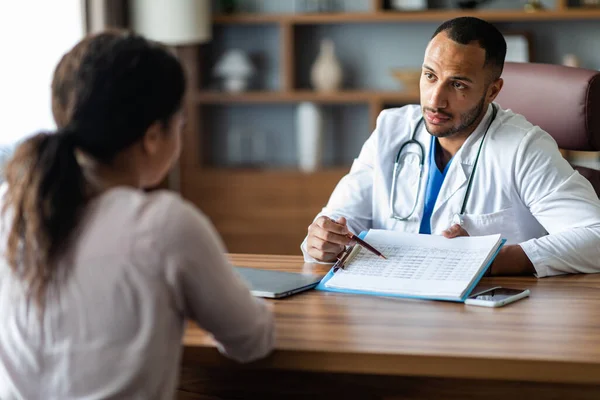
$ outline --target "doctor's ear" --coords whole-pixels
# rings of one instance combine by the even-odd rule
[[[490,84],[487,90],[486,96],[489,103],[493,102],[502,89],[503,83],[503,79],[501,78],[497,78]]]

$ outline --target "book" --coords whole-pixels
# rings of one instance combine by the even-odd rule
[[[337,262],[315,289],[319,290],[348,293],[464,302],[492,262],[505,242],[499,234],[486,236],[446,238],[442,236],[399,232],[384,230],[370,230],[358,236],[386,255],[386,261],[356,244],[345,259],[343,268]]]

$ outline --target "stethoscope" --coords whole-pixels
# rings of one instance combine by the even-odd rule
[[[423,117],[421,117],[412,133],[411,139],[404,143],[400,148],[396,156],[394,165],[390,198],[390,218],[402,221],[407,221],[412,217],[416,210],[418,203],[421,190],[422,177],[424,169],[425,155],[425,151],[424,147],[420,142],[416,140],[416,135],[420,127],[423,123]],[[397,178],[401,170],[400,161],[403,150],[411,145],[417,145],[419,152],[419,173],[417,190],[413,206],[410,212],[407,216],[401,216],[395,213],[394,209],[397,180]],[[462,224],[462,216],[464,214],[472,185],[472,182],[484,142],[486,136],[491,125],[495,119],[497,114],[497,108],[495,104],[492,104],[492,116],[487,126],[479,146],[476,156],[473,168],[468,180],[467,187],[463,200],[460,213],[456,215],[454,223]]]

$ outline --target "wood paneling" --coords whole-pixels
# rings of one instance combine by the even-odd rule
[[[182,379],[177,398],[181,400],[202,399],[248,399],[325,400],[339,399],[350,400],[493,400],[521,399],[534,400],[546,399],[551,400],[597,400],[600,396],[599,386],[509,381],[451,379],[416,377],[381,376],[349,374],[323,374],[294,371],[272,371],[183,368]]]
[[[182,136],[182,153],[180,161],[180,165],[198,165],[203,162],[202,156],[203,152],[201,146],[202,142],[200,139],[202,135],[197,106],[194,101],[194,97],[197,92],[200,85],[200,76],[199,59],[201,48],[198,46],[183,46],[177,48],[177,53],[186,72],[187,86],[188,86],[184,105],[184,111],[187,120],[184,133]],[[181,180],[181,169],[177,179]]]
[[[295,88],[294,79],[295,74],[294,51],[294,25],[287,23],[283,23],[280,28],[281,32],[280,48],[281,68],[282,73],[280,79],[281,90],[286,91],[291,91]]]
[[[341,168],[306,174],[297,171],[216,169],[205,169],[182,166],[182,194],[207,214],[223,238],[229,251],[234,252],[257,252],[271,254],[300,254],[299,246],[307,232],[307,227],[325,204],[338,181],[348,170]]]
[[[401,399],[521,399],[585,399],[600,398],[600,274],[563,276],[538,280],[532,277],[506,278],[485,278],[479,287],[495,285],[531,289],[531,297],[500,309],[466,306],[460,303],[410,300],[311,291],[271,302],[277,320],[277,350],[266,359],[244,366],[237,365],[218,354],[211,338],[193,324],[188,327],[184,340],[183,371],[180,389],[189,392],[199,392],[223,398],[245,398],[242,393],[255,394],[261,398],[323,398],[338,393],[341,397],[333,398]],[[236,265],[291,271],[325,273],[330,266],[303,263],[300,257],[232,255],[231,260]]]

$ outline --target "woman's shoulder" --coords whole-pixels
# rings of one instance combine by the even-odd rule
[[[136,208],[137,233],[135,242],[144,246],[153,242],[152,249],[163,256],[176,253],[180,258],[190,254],[195,254],[209,247],[218,249],[220,253],[224,253],[225,249],[221,239],[208,217],[192,203],[177,193],[165,190],[161,190],[148,193],[141,192],[136,195],[140,203]]]
[[[199,218],[203,219],[204,215],[196,206],[189,201],[185,199],[178,193],[167,190],[158,190],[145,194],[145,200],[148,211],[162,223],[168,224],[175,221],[177,225],[186,223]]]
[[[152,228],[160,228],[167,229],[174,222],[178,224],[190,219],[194,219],[203,214],[196,207],[177,193],[169,190],[158,190],[147,192],[131,188],[112,189],[110,193],[104,194],[101,200],[101,207],[104,213],[109,209],[116,209],[131,214],[127,217],[138,221],[143,225],[152,225]]]
[[[159,190],[148,192],[133,188],[122,187],[109,190],[93,202],[90,206],[87,222],[88,229],[104,238],[111,231],[111,238],[104,241],[113,241],[117,247],[119,242],[129,243],[131,251],[141,251],[148,254],[167,253],[187,246],[192,242],[198,242],[210,236],[211,225],[209,220],[197,207],[177,193],[166,190]]]

